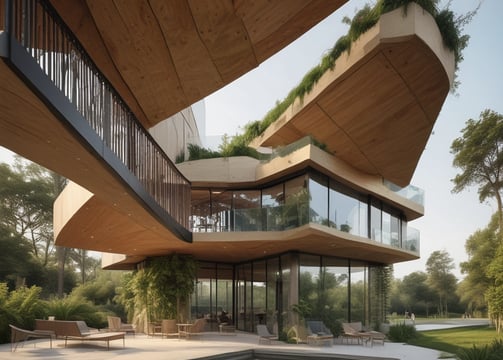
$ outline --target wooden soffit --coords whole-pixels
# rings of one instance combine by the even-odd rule
[[[100,69],[125,100],[146,128],[151,127],[224,86],[249,71],[293,41],[344,4],[348,0],[253,0],[139,0],[135,1],[123,0],[50,0],[60,15],[74,33]]]
[[[383,15],[377,25],[365,33],[352,45],[349,53],[345,53],[336,61],[334,69],[325,73],[310,93],[302,99],[298,99],[251,145],[276,147],[291,143],[306,135],[310,135],[327,146],[328,150],[352,166],[366,173],[380,176],[400,186],[408,185],[452,83],[454,74],[454,55],[443,46],[441,35],[433,18],[416,4],[409,4],[406,16],[401,8]]]

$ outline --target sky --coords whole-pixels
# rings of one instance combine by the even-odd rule
[[[425,216],[408,224],[419,230],[421,235],[421,259],[394,265],[395,277],[400,278],[414,271],[424,271],[427,258],[435,250],[446,250],[457,265],[453,273],[461,279],[459,263],[467,260],[464,244],[470,235],[487,225],[496,208],[494,203],[480,204],[476,187],[459,194],[452,194],[453,180],[458,170],[453,168],[450,147],[454,139],[459,138],[468,118],[478,119],[481,112],[487,108],[503,114],[503,39],[503,23],[500,18],[503,13],[503,0],[484,0],[475,18],[465,27],[464,32],[470,35],[469,45],[464,52],[464,60],[459,64],[458,79],[461,83],[455,95],[451,94],[447,97],[429,140],[417,167],[411,183],[425,190]],[[352,18],[355,12],[371,1],[352,0],[293,43],[255,69],[205,99],[206,113],[206,135],[212,137],[241,133],[244,125],[251,121],[259,120],[301,80],[305,73],[315,66],[340,36],[346,34],[348,27],[341,22],[344,15]],[[450,8],[458,15],[477,8],[478,0],[453,0]],[[0,147],[0,162],[12,161],[12,154]]]

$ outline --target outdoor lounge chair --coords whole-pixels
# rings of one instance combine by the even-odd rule
[[[109,331],[118,332],[124,332],[135,335],[135,329],[133,325],[132,324],[122,323],[122,321],[120,317],[112,316],[107,316],[108,323],[108,327]]]
[[[123,348],[125,345],[125,332],[99,332],[98,330],[88,327],[84,321],[74,321],[52,320],[44,320],[36,319],[36,330],[51,331],[54,333],[57,338],[63,338],[65,341],[65,348],[67,345],[67,340],[96,341],[105,341],[107,344],[107,351],[110,347],[110,341],[121,339],[123,340]]]
[[[270,333],[266,326],[267,325],[260,324],[258,325],[257,326],[257,333],[259,336],[259,344],[263,342],[270,344],[271,344],[271,341],[276,340],[278,340],[278,336],[275,335]]]
[[[52,349],[52,338],[55,337],[55,332],[51,331],[36,330],[32,331],[19,328],[13,325],[9,324],[11,331],[11,352],[14,352],[17,348],[18,344],[22,341],[24,346],[25,341],[31,339],[44,338],[50,340],[50,346]]]
[[[307,338],[307,343],[311,345],[324,345],[322,344],[332,345],[334,337],[332,333],[328,327],[321,321],[317,320],[311,320],[306,322],[308,335]]]

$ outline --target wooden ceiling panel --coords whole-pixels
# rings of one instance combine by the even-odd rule
[[[120,0],[112,2],[99,0],[88,0],[87,2],[97,27],[115,65],[130,88],[137,98],[151,125],[166,119],[165,107],[182,109],[189,105],[186,99],[170,54],[155,15],[147,2]],[[171,96],[174,92],[178,96]]]
[[[192,16],[191,10],[188,4],[185,0],[170,1],[160,0],[150,0],[150,4],[154,13],[156,14],[160,26],[166,41],[184,93],[189,103],[195,102],[210,93],[216,88],[222,87],[224,84],[219,73],[215,67],[206,47],[204,43],[200,37]]]
[[[447,75],[443,69],[437,65],[437,60],[435,54],[430,51],[427,46],[421,39],[415,37],[405,46],[393,46],[383,48],[382,52],[389,62],[397,71],[402,76],[403,80],[417,99],[417,102],[421,105],[429,123],[433,125],[445,100],[449,90],[449,83]],[[424,79],[429,79],[429,81],[424,81]]]
[[[347,0],[314,0],[306,1],[303,10],[294,14],[291,18],[287,20],[283,18],[283,23],[276,30],[254,44],[256,57],[260,63],[265,60],[290,43],[291,39],[295,39],[302,35],[308,29],[309,29],[329,15],[347,2]],[[293,5],[291,0],[280,1],[283,6],[282,10],[273,11],[274,16],[272,21],[276,22],[276,16],[281,13],[288,13],[288,9]],[[261,0],[265,5],[269,1]],[[299,2],[294,2],[294,7]],[[279,1],[272,1],[271,3]]]
[[[195,0],[190,0],[189,2],[193,17],[199,32],[199,35],[205,44],[213,62],[225,83],[229,83],[258,65],[251,42],[245,27],[240,17],[236,16],[233,4],[231,0],[215,0],[210,2]]]
[[[280,50],[343,5],[348,0],[274,0],[237,1],[233,0],[137,0],[133,1],[125,0],[50,0],[64,21],[77,37],[100,70],[110,81],[145,127],[149,128],[189,106],[241,76]]]
[[[236,13],[242,20],[253,43],[258,43],[277,31],[278,29],[303,10],[310,0],[289,0],[289,6],[285,8],[284,4],[280,1],[259,0],[255,1],[245,0],[237,0],[234,5]]]

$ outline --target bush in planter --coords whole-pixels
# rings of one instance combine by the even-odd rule
[[[407,342],[411,339],[415,338],[417,335],[416,327],[412,325],[408,325],[404,323],[399,324],[390,326],[389,330],[388,337],[392,342]]]

